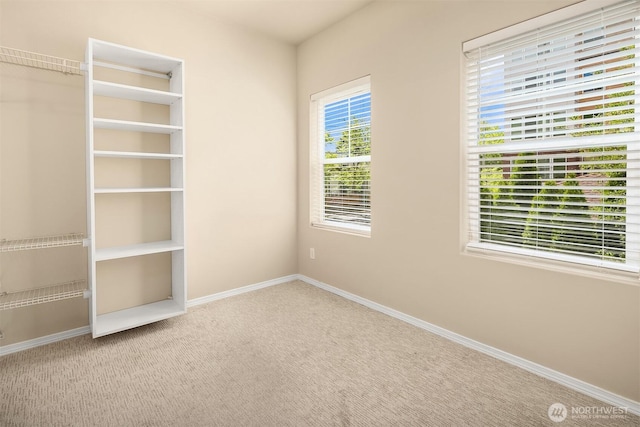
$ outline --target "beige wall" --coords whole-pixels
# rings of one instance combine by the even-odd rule
[[[190,12],[164,2],[118,1],[0,1],[0,45],[83,61],[88,36],[185,59],[186,101],[187,197],[188,295],[190,299],[297,273],[296,244],[295,48],[234,26]],[[84,78],[0,64],[0,184],[0,237],[9,239],[86,230]],[[86,248],[73,248],[6,254],[0,256],[1,289],[9,291],[86,277]],[[87,300],[76,299],[0,312],[0,329],[6,335],[0,346],[87,325]],[[109,301],[133,299],[124,289],[122,295],[110,295]]]
[[[300,273],[540,364],[634,400],[640,400],[640,287],[541,270],[461,255],[459,219],[460,154],[459,117],[461,42],[566,5],[571,1],[415,2],[375,2],[298,47],[298,195],[298,258]],[[366,74],[372,75],[372,237],[366,238],[309,228],[308,133],[309,95]],[[309,247],[315,247],[315,260],[309,260]]]

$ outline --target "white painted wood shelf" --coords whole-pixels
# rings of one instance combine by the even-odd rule
[[[86,56],[87,70],[85,74],[87,93],[87,184],[89,244],[89,286],[91,295],[90,316],[93,337],[103,336],[182,314],[186,312],[186,280],[184,208],[185,165],[184,150],[184,81],[183,60],[89,38]],[[170,212],[158,213],[170,219],[170,240],[148,242],[116,247],[106,247],[96,237],[96,209],[103,205],[95,200],[111,193],[109,206],[113,207],[127,200],[144,200],[147,193],[168,193],[170,197]],[[119,162],[128,162],[127,158],[140,160],[142,165],[151,160],[167,160],[166,164],[157,164],[158,167],[166,167],[168,186],[154,187],[136,185],[140,180],[132,176],[130,188],[125,181],[121,187],[95,187],[96,168],[100,168],[100,176],[117,175]],[[140,104],[136,106],[141,112],[155,104],[168,106],[169,117],[166,123],[131,121],[125,117],[107,118],[94,116],[94,97],[101,97],[101,102],[109,102],[108,98],[128,100]],[[117,133],[101,135],[102,150],[94,150],[94,133],[96,129],[145,133],[165,134],[169,144],[168,152],[109,150],[109,144],[118,141]],[[135,288],[140,297],[140,304],[130,307],[135,302],[121,301],[121,311],[109,304],[111,312],[102,313],[98,299],[102,293],[97,290],[111,288],[106,294],[117,292],[111,287],[121,285],[99,275],[98,263],[121,259],[132,259],[124,263],[110,263],[104,267],[121,274],[128,288]],[[161,271],[170,271],[169,299],[160,301],[148,301],[164,293],[166,282],[156,284],[153,280],[128,273],[127,267],[140,262],[170,262],[170,266],[157,265]],[[133,85],[118,79],[122,72],[141,74],[135,81],[158,79],[159,87],[166,86],[169,90],[159,90]],[[170,253],[171,257],[137,258],[161,253]],[[138,236],[137,228],[144,225],[123,224],[123,228],[134,230]],[[95,158],[108,158],[116,160],[96,164]],[[101,69],[101,79],[94,79],[94,69]],[[145,215],[156,215],[154,204]],[[144,218],[138,218],[131,224],[144,224]],[[119,70],[115,74],[108,69]],[[124,193],[132,196],[120,197]]]
[[[148,193],[171,192],[180,192],[184,190],[182,188],[164,187],[134,187],[130,188],[108,187],[102,187],[98,188],[95,188],[95,194],[107,194],[130,193]]]
[[[95,261],[103,261],[122,258],[154,254],[159,253],[176,251],[184,249],[184,245],[171,241],[161,241],[155,242],[115,247],[101,248],[95,249]]]
[[[169,134],[183,130],[181,126],[153,123],[148,123],[113,119],[99,118],[93,118],[93,124],[94,128],[113,130],[154,133],[165,134]]]
[[[171,299],[165,300],[99,315],[95,318],[94,337],[98,337],[114,333],[166,319],[186,313],[186,308],[177,302]]]
[[[176,66],[182,66],[182,60],[134,48],[94,39],[89,39],[89,46],[91,49],[92,57],[87,59],[97,63],[107,63],[118,66],[130,67],[138,71],[147,71],[166,76],[175,74],[176,70]]]
[[[112,97],[131,100],[165,105],[169,105],[182,98],[182,94],[155,90],[132,86],[109,82],[95,80],[93,84],[94,95]]]
[[[50,302],[64,300],[73,298],[82,297],[87,289],[87,282],[84,280],[77,280],[34,289],[10,293],[0,293],[0,311],[7,310]]]
[[[94,150],[94,157],[117,158],[146,159],[157,160],[164,160],[181,159],[184,157],[180,154],[163,153],[141,152],[113,151],[100,150]]]

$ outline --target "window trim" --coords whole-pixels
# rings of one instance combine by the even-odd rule
[[[353,97],[363,93],[371,92],[371,80],[370,75],[361,77],[311,95],[310,100],[309,133],[309,146],[310,150],[309,157],[309,223],[310,227],[365,237],[371,237],[371,223],[367,226],[359,224],[354,224],[318,219],[314,205],[319,200],[324,200],[324,189],[324,172],[317,170],[323,168],[325,164],[323,143],[318,139],[323,113],[319,107],[349,97]],[[367,161],[371,166],[371,155],[351,157],[342,163],[353,163]]]
[[[571,257],[558,257],[556,253],[546,257],[528,255],[526,249],[503,248],[499,245],[475,243],[468,238],[471,222],[468,199],[470,192],[467,181],[469,148],[466,136],[470,126],[467,122],[466,83],[466,54],[470,51],[482,46],[500,41],[524,33],[609,6],[622,3],[622,0],[585,0],[585,1],[533,18],[462,43],[460,58],[460,173],[460,233],[459,237],[461,254],[474,257],[564,273],[640,286],[640,278],[636,267],[628,267],[604,261],[591,263]],[[628,197],[637,198],[638,188],[632,189]]]

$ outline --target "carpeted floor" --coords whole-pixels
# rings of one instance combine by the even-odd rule
[[[548,417],[549,406],[555,402],[570,407],[608,407],[603,403],[539,377],[302,282],[290,282],[192,308],[187,315],[94,340],[88,335],[13,354],[0,358],[0,426],[418,426],[542,426],[547,425],[640,426],[640,418],[629,414],[613,419],[580,419],[569,417],[557,424]]]

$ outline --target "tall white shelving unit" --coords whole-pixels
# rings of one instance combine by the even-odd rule
[[[184,197],[185,162],[184,155],[184,77],[182,60],[89,38],[86,55],[87,173],[89,250],[90,316],[93,337],[103,336],[186,313],[186,295]],[[101,200],[109,198],[109,206],[125,205],[132,197],[140,199],[135,206],[144,206],[140,214],[152,223],[155,217],[169,218],[169,235],[163,240],[150,240],[144,230],[130,237],[133,242],[114,246],[104,231],[97,234],[96,220],[101,221],[109,214],[101,214]],[[124,276],[127,282],[122,289],[135,290],[134,294],[151,294],[157,299],[130,306],[128,301],[122,301],[122,308],[118,308],[118,297],[108,288],[114,285],[112,271],[119,268],[117,263],[109,265],[110,275],[101,273],[106,269],[105,265],[114,260],[126,260],[134,263],[153,254],[170,254],[170,266],[158,267],[170,271],[170,285],[168,289],[152,290],[153,284],[137,275]],[[119,175],[120,166],[132,161],[141,169],[152,162],[160,162],[169,177],[169,185],[148,185],[136,181],[130,185],[117,180],[118,185],[103,185],[104,177]],[[107,102],[127,102],[128,107],[121,110],[143,111],[150,109],[165,108],[168,118],[161,123],[156,120],[131,120],[121,117],[103,117],[96,104]],[[123,148],[120,134],[129,138],[133,135],[141,139],[150,134],[166,135],[168,149],[146,150]],[[144,197],[155,194],[170,198],[168,212],[159,212],[145,205]],[[101,148],[96,149],[96,135],[100,131],[109,135],[100,141]],[[148,86],[147,81],[159,82],[167,85],[160,90]],[[126,218],[118,218],[115,223],[122,221],[125,229],[131,229]],[[104,310],[103,295],[108,295],[111,300]],[[107,160],[108,168],[99,162]],[[117,107],[112,110],[117,116],[119,111]],[[117,286],[123,286],[119,278]]]

